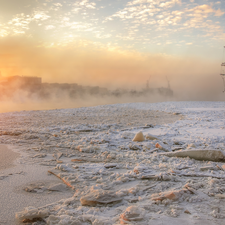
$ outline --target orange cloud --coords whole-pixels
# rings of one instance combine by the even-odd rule
[[[203,4],[205,5],[199,5],[193,8],[194,9],[190,9],[187,11],[192,11],[197,14],[207,14],[214,13],[216,17],[217,16],[222,16],[225,12],[223,12],[219,9],[217,10],[213,9],[211,5]]]
[[[215,11],[215,16],[219,16],[218,17],[222,16],[225,12],[222,12],[221,9],[219,9]]]

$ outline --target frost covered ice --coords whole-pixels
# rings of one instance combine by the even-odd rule
[[[168,224],[224,224],[225,206],[225,166],[224,159],[225,141],[225,102],[166,102],[164,103],[136,103],[109,105],[85,108],[42,111],[17,112],[0,114],[0,143],[5,144],[12,144],[20,147],[21,151],[26,152],[26,156],[20,159],[20,163],[27,164],[38,164],[46,166],[46,170],[57,177],[58,183],[50,187],[36,186],[30,185],[27,190],[32,194],[36,190],[60,192],[72,190],[74,194],[69,198],[38,208],[30,206],[15,214],[19,221],[24,221],[33,224],[91,224],[95,225],[126,224]],[[139,135],[138,142],[134,139]],[[0,180],[0,182],[4,182],[7,178]]]

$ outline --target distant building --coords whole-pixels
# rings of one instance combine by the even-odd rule
[[[41,85],[42,81],[42,78],[38,77],[25,76],[21,76],[17,75],[15,76],[11,76],[5,79],[5,80],[8,84],[12,84],[16,83],[14,84],[25,85]]]

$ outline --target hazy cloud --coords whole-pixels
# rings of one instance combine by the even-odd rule
[[[193,45],[203,42],[197,37],[201,36],[207,42],[215,41],[214,37],[222,39],[224,31],[220,17],[224,17],[224,12],[220,6],[221,2],[211,2],[203,3],[203,1],[185,3],[180,0],[141,0],[112,2],[92,0],[70,1],[72,0],[60,1],[55,0],[49,1],[33,1],[24,0],[14,3],[20,11],[13,7],[10,10],[10,2],[0,0],[0,3],[6,8],[8,12],[7,16],[2,17],[0,29],[0,36],[19,35],[38,37],[45,43],[48,41],[47,46],[53,44],[58,46],[78,41],[78,39],[88,39],[93,42],[100,40],[102,41],[102,45],[107,46],[108,42],[116,46],[121,45],[126,49],[131,48],[144,50],[148,46],[153,47],[159,42],[166,45],[166,41],[172,40],[174,44],[178,42],[180,38],[184,40],[186,34],[192,33],[194,37]],[[139,27],[133,28],[137,23]],[[214,36],[209,34],[214,32]],[[158,39],[157,43],[154,39]]]
[[[26,40],[13,38],[13,39],[5,39],[0,41],[1,54],[0,55],[0,69],[4,75],[19,75],[38,76],[42,77],[44,82],[72,82],[84,85],[99,86],[113,88],[119,88],[117,87],[142,89],[151,75],[150,87],[157,87],[162,86],[167,87],[167,82],[164,76],[168,76],[171,81],[171,86],[176,93],[185,93],[191,96],[200,92],[205,93],[215,93],[215,95],[220,93],[220,88],[219,75],[215,77],[215,72],[218,67],[218,62],[199,59],[195,57],[177,57],[164,54],[141,54],[137,52],[129,51],[123,51],[112,46],[100,49],[94,44],[89,42],[77,43],[76,47],[69,46],[58,49],[54,48],[36,47],[38,43],[34,43],[28,39]],[[169,40],[168,45],[173,44]],[[186,43],[187,46],[193,43]]]

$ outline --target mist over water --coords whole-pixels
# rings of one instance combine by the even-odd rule
[[[105,104],[110,104],[132,102],[183,101],[187,101],[191,100],[198,101],[224,101],[225,97],[223,90],[222,80],[219,75],[220,67],[221,62],[215,60],[194,57],[189,55],[180,57],[163,54],[153,54],[130,51],[123,51],[119,49],[108,49],[100,48],[90,44],[75,43],[76,45],[61,47],[47,47],[30,40],[31,39],[21,39],[15,38],[0,39],[0,69],[3,78],[15,75],[41,77],[44,83],[75,83],[79,85],[92,87],[97,86],[111,91],[120,90],[131,90],[139,92],[146,88],[146,82],[149,81],[149,88],[166,88],[170,86],[174,93],[173,97],[164,95],[152,94],[135,95],[125,94],[121,96],[100,94],[96,95],[91,94],[79,95],[74,98],[69,95],[64,91],[55,93],[49,89],[47,98],[42,97],[34,92],[31,96],[26,90],[21,89],[15,92],[15,88],[11,89],[13,94],[10,97],[1,92],[0,108],[0,112],[4,112],[26,110],[39,110],[93,106]]]
[[[62,100],[62,99],[46,101],[45,100],[39,101],[30,101],[28,100],[19,102],[11,101],[3,101],[1,102],[1,106],[0,113],[16,111],[31,110],[49,110],[54,109],[71,108],[88,107],[101,105],[112,104],[120,103],[139,102],[144,102],[137,98],[133,99],[133,101],[131,101],[131,99],[126,98],[122,99],[116,98],[94,98],[90,96],[88,97],[83,99],[71,100]],[[148,102],[154,102],[154,100],[150,101],[152,100],[147,101],[149,99],[144,99]]]
[[[146,93],[142,92],[137,92],[133,91],[124,93],[123,90],[118,90],[102,94],[98,93],[94,94],[78,92],[76,96],[70,96],[69,92],[58,89],[57,93],[54,91],[50,92],[51,94],[44,97],[37,93],[29,93],[23,90],[19,90],[15,91],[13,95],[9,96],[4,96],[0,102],[1,106],[0,108],[0,112],[6,112],[26,110],[46,110],[53,109],[70,108],[87,107],[100,105],[111,104],[123,103],[138,102],[153,102],[164,101],[173,99],[173,96],[164,96],[157,93],[153,94]]]
[[[219,101],[217,100],[224,101],[224,94],[222,93],[217,96],[210,95],[210,93],[207,95],[203,95],[200,92],[198,96],[192,96],[187,93],[182,93],[177,95],[175,92],[173,96],[165,96],[157,94],[147,95],[149,94],[138,96],[133,96],[126,94],[122,96],[116,96],[94,95],[86,94],[82,96],[76,98],[72,98],[69,96],[64,94],[55,96],[53,95],[46,99],[39,97],[35,95],[31,96],[27,96],[24,92],[21,92],[11,98],[6,98],[0,101],[0,113],[16,111],[31,110],[46,110],[67,108],[71,108],[88,107],[102,105],[110,104],[142,102],[151,103],[167,101],[185,101],[189,100],[196,101]]]

